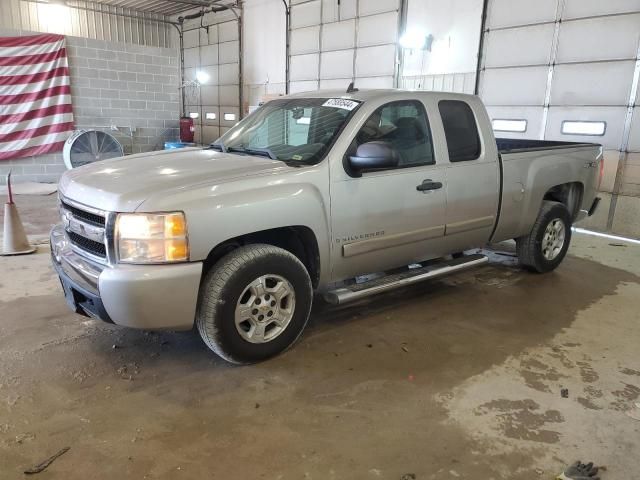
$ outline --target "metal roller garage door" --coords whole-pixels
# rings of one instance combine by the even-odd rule
[[[291,7],[289,64],[291,93],[321,89],[344,88],[353,80],[359,88],[392,88],[395,84],[398,49],[397,44],[400,0],[293,0]]]
[[[202,27],[185,27],[184,45],[185,114],[193,116],[196,125],[195,140],[199,143],[211,143],[236,123],[240,117],[239,61],[240,57],[239,27],[237,20],[234,19]],[[199,71],[205,76],[197,78]]]
[[[637,220],[640,216],[640,94],[638,87],[640,72],[640,0],[615,0],[604,2],[597,0],[489,0],[486,15],[479,87],[479,93],[487,105],[498,136],[575,141],[594,141],[605,146],[605,176],[602,186],[604,202],[597,218],[591,219],[592,226],[610,229],[619,233],[640,236]]]

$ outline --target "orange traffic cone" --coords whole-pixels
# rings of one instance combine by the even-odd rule
[[[28,241],[15,204],[13,200],[11,185],[10,181],[11,173],[9,173],[7,177],[8,201],[4,207],[4,222],[3,249],[0,255],[6,256],[9,255],[19,255],[32,253],[36,251],[36,247],[31,246]]]

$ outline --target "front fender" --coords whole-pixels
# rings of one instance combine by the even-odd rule
[[[137,211],[184,211],[187,219],[191,261],[204,261],[214,247],[228,240],[239,236],[270,229],[292,226],[303,226],[308,228],[315,234],[320,255],[322,277],[329,273],[329,246],[328,191],[323,191],[317,185],[328,185],[328,182],[300,181],[296,178],[266,180],[259,182],[255,179],[234,182],[200,188],[190,191],[173,194],[166,198],[157,198],[145,202]]]

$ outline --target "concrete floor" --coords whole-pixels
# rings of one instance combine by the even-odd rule
[[[630,418],[640,397],[640,246],[575,234],[571,254],[556,272],[540,276],[518,271],[510,254],[492,254],[491,265],[439,281],[433,281],[347,308],[335,309],[316,303],[309,328],[295,347],[274,360],[250,367],[233,367],[216,358],[193,333],[152,333],[128,330],[79,317],[68,312],[44,245],[35,256],[0,258],[0,479],[23,478],[22,472],[67,445],[71,449],[39,476],[49,479],[399,479],[410,472],[418,479],[551,479],[567,464],[581,458],[606,466],[602,480],[633,478],[640,449],[640,421]],[[30,234],[44,234],[55,216],[54,197],[17,198]],[[561,398],[560,388],[569,388],[569,398]]]

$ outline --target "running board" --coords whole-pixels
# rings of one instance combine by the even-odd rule
[[[329,291],[325,295],[325,299],[330,303],[336,305],[340,305],[355,301],[373,295],[382,293],[430,279],[441,277],[481,265],[489,262],[488,256],[478,254],[474,254],[460,258],[446,261],[403,272],[390,275],[358,285],[352,285],[348,287],[344,287]]]

